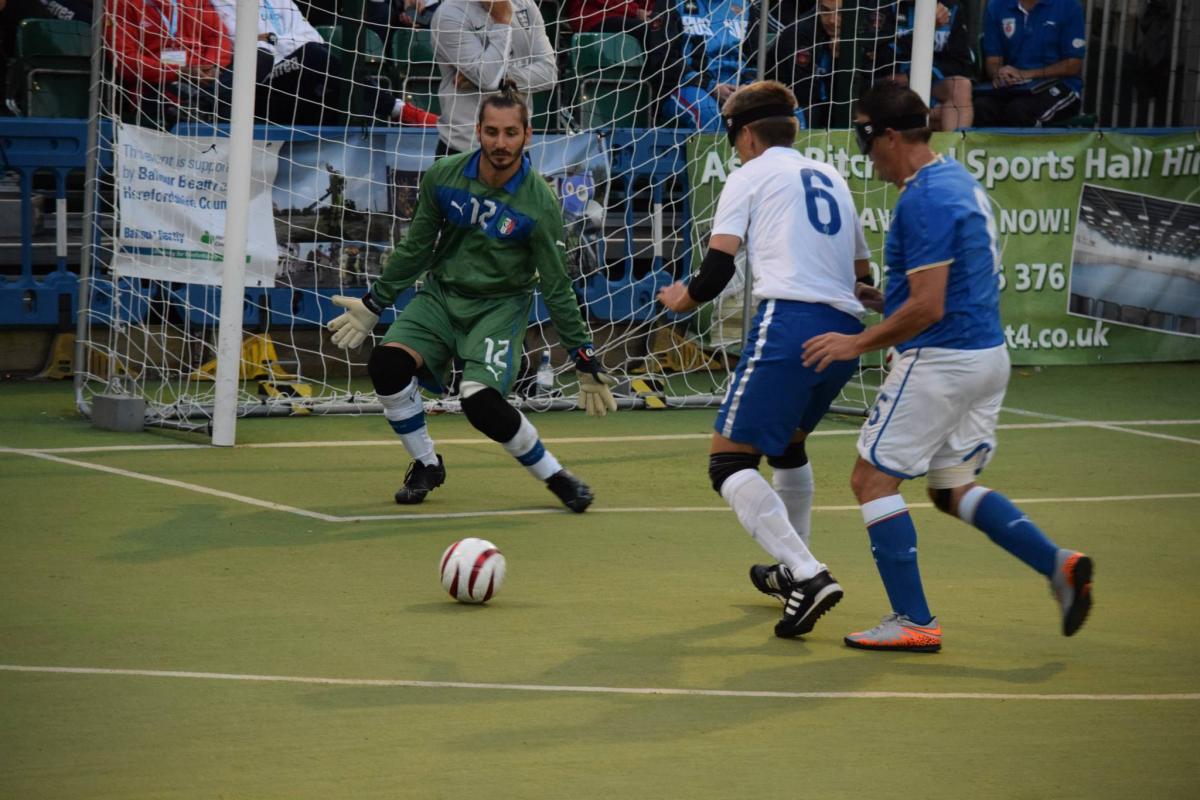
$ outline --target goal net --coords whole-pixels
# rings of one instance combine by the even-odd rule
[[[573,284],[604,365],[618,380],[618,402],[625,407],[705,406],[720,403],[752,314],[739,257],[739,273],[718,300],[694,314],[671,315],[654,301],[658,290],[698,269],[716,200],[735,159],[723,134],[718,107],[731,88],[765,76],[792,85],[801,103],[800,150],[837,165],[855,193],[878,271],[886,212],[895,196],[873,176],[847,130],[854,96],[872,81],[907,69],[903,39],[907,4],[880,0],[771,3],[764,17],[760,4],[669,0],[648,4],[513,0],[498,7],[474,0],[306,2],[259,0],[256,62],[233,65],[235,0],[103,0],[103,50],[94,87],[95,169],[76,362],[79,403],[86,413],[96,393],[143,397],[149,423],[202,427],[213,415],[221,300],[226,212],[246,215],[248,227],[237,405],[239,416],[378,411],[364,367],[372,341],[351,352],[333,346],[324,325],[338,314],[333,295],[362,296],[412,219],[420,177],[445,151],[470,151],[479,92],[502,75],[515,79],[529,98],[535,135],[527,153],[561,200]],[[540,296],[534,299],[511,400],[536,410],[573,407],[578,385]],[[228,197],[229,129],[234,68],[255,71],[254,129],[248,198]],[[880,376],[878,355],[865,357],[861,379],[849,384],[838,407],[852,413],[867,409]],[[419,281],[381,318],[375,341],[420,288]],[[454,410],[457,404],[452,381],[448,395],[428,396],[428,405]]]

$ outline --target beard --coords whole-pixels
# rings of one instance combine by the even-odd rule
[[[512,166],[512,164],[519,161],[524,151],[524,146],[523,144],[514,148],[506,149],[502,149],[498,148],[490,150],[483,148],[483,155],[494,170],[501,171]]]

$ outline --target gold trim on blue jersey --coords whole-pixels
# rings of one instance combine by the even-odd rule
[[[941,261],[932,263],[905,270],[905,273],[909,275],[926,270],[944,266],[948,266],[953,263],[954,259],[948,259]]]

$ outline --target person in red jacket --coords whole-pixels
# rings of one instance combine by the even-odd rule
[[[220,18],[206,0],[115,0],[106,10],[105,27],[106,44],[118,75],[124,84],[123,91],[128,102],[139,108],[153,122],[169,128],[182,111],[211,109],[215,98],[216,79],[220,69],[229,66],[233,53],[233,40],[226,33]]]

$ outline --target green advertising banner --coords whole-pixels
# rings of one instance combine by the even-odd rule
[[[1013,362],[1020,365],[1200,360],[1200,131],[1191,130],[1159,135],[1141,135],[1090,131],[1039,135],[970,132],[935,134],[933,148],[964,164],[991,197],[1002,253],[1002,317]],[[859,154],[850,131],[801,131],[795,148],[809,157],[835,165],[854,191],[863,227],[873,253],[872,270],[880,274],[884,238],[898,189],[875,179],[869,159]],[[701,134],[688,142],[694,245],[705,244],[716,202],[729,172],[739,164],[724,136]]]

